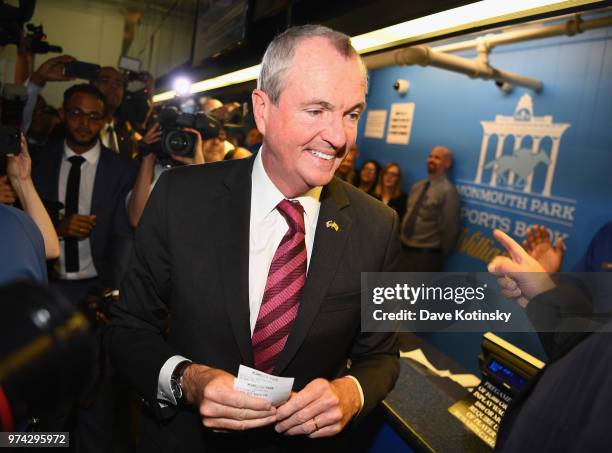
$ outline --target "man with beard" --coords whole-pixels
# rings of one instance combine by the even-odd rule
[[[135,169],[130,161],[114,153],[100,143],[99,134],[104,122],[106,108],[104,95],[96,88],[90,85],[83,84],[70,87],[64,94],[64,100],[60,115],[66,131],[65,141],[46,150],[33,174],[34,183],[43,200],[60,202],[64,207],[57,213],[51,213],[61,244],[61,254],[51,274],[51,285],[76,304],[96,285],[117,289],[120,280],[124,253],[128,251],[132,232],[127,220],[125,197],[133,184]]]
[[[401,228],[402,253],[398,270],[406,272],[436,272],[441,270],[446,256],[453,250],[458,236],[459,228],[459,198],[456,188],[447,177],[447,173],[452,165],[452,152],[444,146],[436,146],[431,150],[427,162],[428,178],[417,182],[412,187],[409,194],[407,208],[407,213],[404,217]]]

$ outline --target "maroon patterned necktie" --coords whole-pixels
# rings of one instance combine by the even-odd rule
[[[285,345],[298,311],[300,298],[306,279],[307,255],[305,240],[305,231],[303,209],[299,202],[293,202],[284,199],[277,206],[278,211],[283,215],[289,227],[275,253],[270,268],[261,305],[252,338],[252,343],[255,367],[260,370],[268,373],[272,372],[277,360]]]

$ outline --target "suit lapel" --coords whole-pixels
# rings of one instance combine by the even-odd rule
[[[336,179],[332,179],[329,185],[324,188],[321,197],[321,203],[312,254],[310,260],[308,273],[297,317],[292,328],[291,333],[275,367],[274,374],[280,375],[295,355],[306,337],[323,301],[329,287],[335,275],[350,233],[351,218],[341,211],[350,203],[341,185]],[[336,231],[332,222],[338,227]]]
[[[251,173],[255,157],[244,160],[235,166],[224,182],[227,190],[217,202],[217,210],[215,214],[215,225],[217,230],[214,237],[219,238],[217,242],[217,253],[225,294],[226,307],[232,326],[233,332],[242,356],[242,363],[252,367],[254,363],[251,344],[249,298],[249,256],[251,181]]]
[[[63,141],[62,144],[53,150],[52,163],[52,172],[49,173],[50,179],[47,180],[47,185],[46,190],[48,190],[46,196],[41,194],[41,197],[45,198],[49,201],[54,201],[59,200],[63,197],[59,192],[59,186],[60,170],[62,162],[64,151]]]
[[[91,213],[99,212],[100,204],[104,203],[105,199],[105,190],[114,186],[113,181],[109,180],[113,176],[113,172],[109,171],[110,159],[108,152],[113,152],[102,146],[101,147],[98,164],[96,170],[92,195],[91,206]]]

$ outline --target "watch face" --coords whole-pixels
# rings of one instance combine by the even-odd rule
[[[172,379],[171,380],[171,389],[175,398],[178,402],[182,397],[182,391],[181,387],[176,380]]]

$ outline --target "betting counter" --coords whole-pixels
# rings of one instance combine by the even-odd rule
[[[395,387],[382,404],[386,420],[406,444],[408,450],[431,452],[490,452],[494,445],[498,425],[509,402],[545,364],[541,361],[493,334],[489,332],[483,335],[482,348],[478,358],[482,375],[476,376],[465,371],[463,367],[426,341],[411,333],[400,333],[401,343],[400,375]]]

